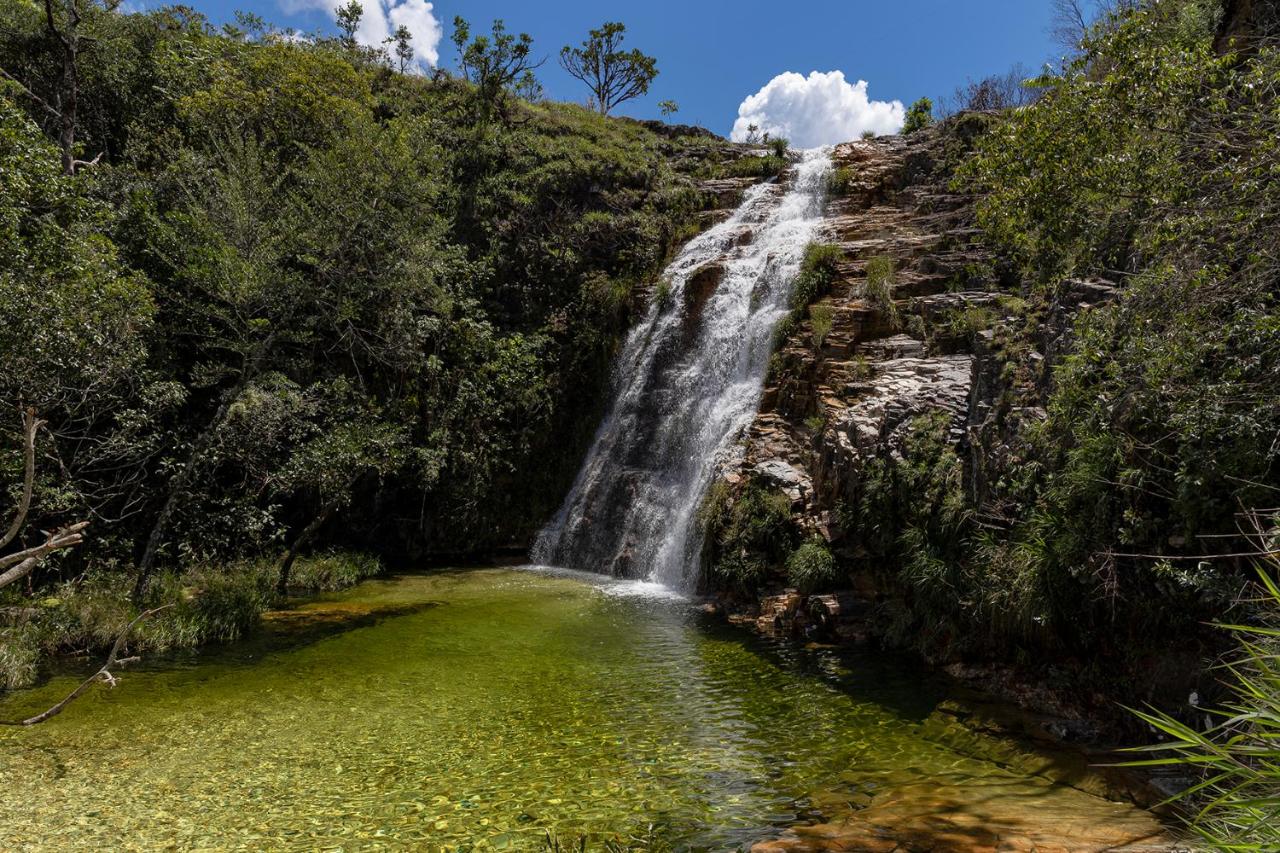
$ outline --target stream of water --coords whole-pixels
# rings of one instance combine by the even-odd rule
[[[532,554],[539,562],[656,581],[682,591],[696,585],[701,541],[697,523],[697,510],[716,467],[757,411],[770,353],[773,328],[787,311],[791,291],[806,248],[821,226],[826,182],[831,165],[827,149],[806,151],[786,185],[766,183],[747,189],[743,202],[730,218],[694,239],[663,274],[668,298],[655,300],[646,316],[630,333],[616,367],[611,405],[575,482],[556,516],[541,533]]]
[[[524,570],[488,569],[380,579],[271,616],[251,640],[122,670],[119,687],[93,690],[52,721],[30,730],[0,728],[0,850],[539,850],[548,830],[567,842],[580,833],[631,833],[656,823],[677,850],[735,850],[859,797],[903,801],[905,791],[959,790],[967,799],[947,808],[980,816],[985,825],[1013,826],[1056,809],[1104,825],[1123,819],[1123,808],[953,751],[929,737],[924,723],[944,694],[945,685],[898,659],[767,644],[708,622],[693,606],[652,585]],[[64,695],[79,676],[70,674],[0,701],[0,718],[19,717]]]

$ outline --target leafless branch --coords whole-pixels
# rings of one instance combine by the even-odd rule
[[[174,605],[168,604],[141,613],[128,624],[116,639],[103,666],[79,685],[63,699],[42,713],[19,721],[8,721],[0,720],[0,725],[19,726],[30,726],[42,723],[59,714],[72,702],[86,691],[95,681],[102,681],[112,688],[116,685],[116,678],[109,670],[118,663],[124,664],[136,661],[138,657],[133,657],[117,660],[119,654],[128,636],[136,625],[143,620]]]

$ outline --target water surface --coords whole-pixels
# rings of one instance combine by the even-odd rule
[[[833,789],[870,796],[915,785],[982,783],[1002,797],[1044,796],[1050,785],[950,751],[922,736],[920,723],[943,696],[944,686],[894,659],[758,644],[738,632],[709,625],[692,606],[654,587],[511,569],[484,569],[381,579],[277,615],[253,641],[124,672],[115,690],[96,689],[43,727],[0,732],[0,849],[536,849],[547,830],[563,834],[627,832],[657,822],[683,849],[722,850],[772,837],[796,822],[816,822]],[[0,703],[0,716],[12,719],[57,700],[76,682],[70,675]]]

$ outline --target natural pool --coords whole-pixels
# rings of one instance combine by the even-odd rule
[[[691,606],[648,587],[516,569],[485,569],[383,578],[274,616],[253,641],[124,671],[116,690],[96,689],[43,727],[0,731],[0,849],[538,849],[548,829],[562,835],[627,832],[658,823],[679,849],[737,849],[818,817],[833,790],[881,799],[895,790],[981,787],[985,796],[1053,803],[1109,821],[1121,807],[959,754],[924,737],[920,724],[944,695],[944,685],[896,660],[758,643],[736,631],[713,626]],[[59,699],[77,680],[70,675],[0,703],[0,716],[12,719]]]

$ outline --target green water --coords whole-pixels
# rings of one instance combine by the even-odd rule
[[[840,785],[878,791],[935,779],[996,781],[1016,793],[1045,785],[952,752],[922,737],[919,723],[943,696],[940,684],[884,658],[757,644],[740,633],[711,626],[686,603],[621,594],[632,587],[603,588],[580,579],[505,568],[401,577],[370,582],[275,619],[253,641],[124,672],[116,690],[97,689],[41,728],[0,732],[0,849],[534,849],[548,829],[561,834],[626,831],[657,822],[684,848],[720,850],[778,835],[778,829],[815,818],[815,793]],[[13,718],[47,705],[76,683],[71,675],[0,703],[0,717]]]

